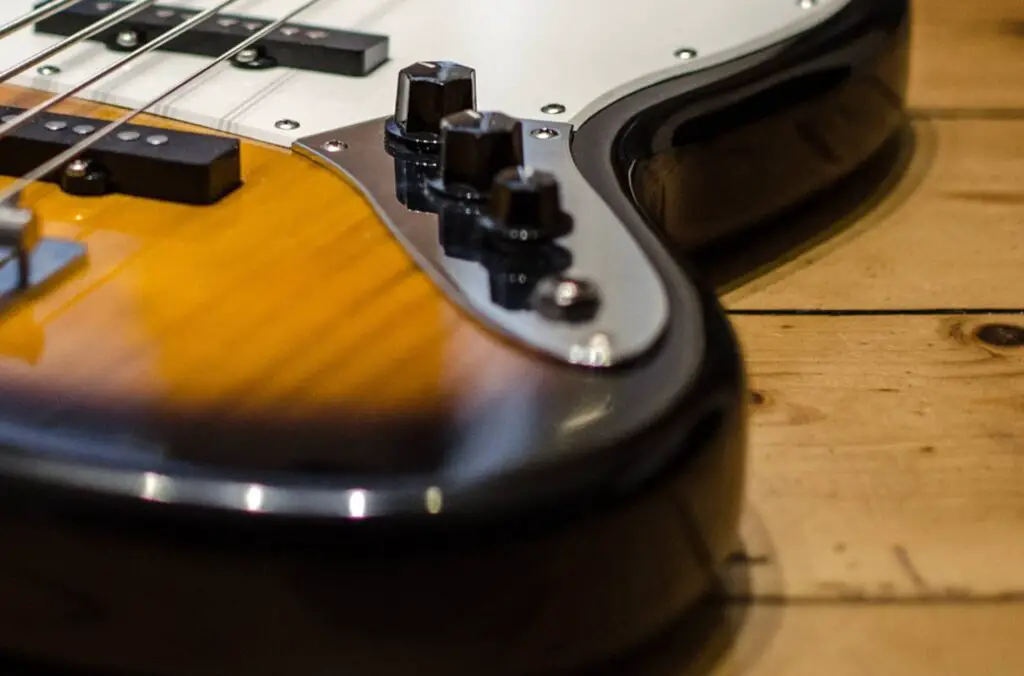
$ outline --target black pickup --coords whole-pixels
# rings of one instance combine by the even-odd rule
[[[66,192],[78,195],[101,195],[115,193],[186,204],[207,205],[218,201],[241,185],[240,142],[232,138],[129,124],[120,127],[87,150],[79,160],[46,177],[46,181],[59,184]],[[102,128],[108,122],[84,117],[46,113],[19,127],[0,140],[0,175],[18,177],[28,173]],[[0,119],[6,122],[23,113],[22,109],[0,106]]]
[[[295,23],[289,23],[277,29],[255,44],[253,53],[236,57],[235,65],[246,68],[268,68],[277,66],[351,76],[367,76],[388,59],[389,42],[386,36],[345,31]],[[218,14],[162,45],[158,50],[213,57],[219,56],[270,24],[269,20],[230,14]],[[140,11],[122,23],[94,35],[91,40],[102,42],[114,50],[131,51],[171,30],[202,11],[158,4]],[[35,30],[40,33],[61,36],[70,36],[129,4],[126,0],[87,0],[35,24]]]

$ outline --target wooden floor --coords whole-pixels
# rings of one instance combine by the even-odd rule
[[[754,408],[745,552],[736,556],[727,603],[733,616],[723,640],[703,643],[696,661],[649,657],[658,666],[628,669],[631,673],[784,676],[1024,674],[1024,0],[920,0],[916,1],[911,97],[915,141],[910,159],[893,185],[842,231],[780,264],[765,267],[722,289],[749,361]]]

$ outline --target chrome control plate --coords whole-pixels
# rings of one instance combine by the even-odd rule
[[[293,149],[337,172],[364,194],[378,215],[427,274],[452,299],[488,327],[529,348],[566,363],[600,368],[623,364],[644,354],[656,344],[668,321],[669,305],[663,280],[626,227],[578,171],[570,154],[571,125],[546,121],[522,120],[524,166],[553,173],[560,184],[562,207],[574,220],[574,231],[556,241],[571,257],[571,264],[560,272],[563,277],[587,279],[597,286],[602,303],[591,319],[575,323],[549,318],[532,309],[515,309],[493,299],[495,277],[504,275],[515,284],[518,271],[485,265],[465,255],[453,254],[453,247],[442,243],[442,229],[449,233],[459,213],[425,211],[399,192],[408,190],[408,175],[418,168],[395,158],[385,146],[385,117],[299,139]]]

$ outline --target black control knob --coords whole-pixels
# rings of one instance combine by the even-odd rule
[[[502,170],[495,178],[490,193],[490,200],[487,211],[479,220],[480,226],[499,244],[519,244],[549,241],[568,234],[572,227],[572,218],[561,209],[559,185],[554,175],[528,167],[520,166]]]
[[[505,252],[482,248],[480,255],[480,262],[488,271],[491,301],[495,304],[508,310],[519,311],[531,309],[536,285],[540,282],[567,269],[572,264],[572,256],[569,251],[554,244],[548,244],[529,251],[524,250]]]
[[[387,122],[387,131],[391,138],[422,152],[436,151],[440,138],[440,122],[446,116],[476,107],[475,70],[457,63],[443,61],[414,63],[399,72],[394,116]]]
[[[473,110],[467,110],[444,118],[441,123],[441,175],[437,186],[451,197],[477,199],[486,197],[497,174],[504,169],[522,164],[523,158],[523,134],[521,122],[500,112],[480,112]]]

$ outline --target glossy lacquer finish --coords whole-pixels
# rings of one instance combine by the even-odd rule
[[[191,208],[116,197],[84,201],[38,186],[29,193],[50,234],[86,241],[92,258],[83,271],[41,298],[9,309],[0,328],[0,477],[0,651],[36,663],[141,675],[306,674],[537,674],[582,666],[641,643],[705,592],[718,564],[733,547],[744,478],[744,377],[734,337],[710,289],[697,283],[621,191],[646,153],[635,150],[663,134],[632,135],[628,130],[678,128],[662,110],[637,97],[596,117],[576,133],[577,164],[625,221],[665,279],[673,316],[660,349],[637,365],[598,373],[559,365],[516,350],[453,308],[390,238],[364,201],[334,175],[297,156],[250,144],[243,149],[245,186],[215,208]],[[900,70],[905,5],[867,0],[853,3],[819,31],[748,62],[760,78],[802,62],[810,69],[837,59],[865,77]],[[656,97],[690,109],[748,81],[735,63],[671,83]],[[32,95],[7,90],[4,103],[25,103]],[[78,104],[70,110],[108,116],[117,112]],[[680,233],[665,213],[664,232]]]

